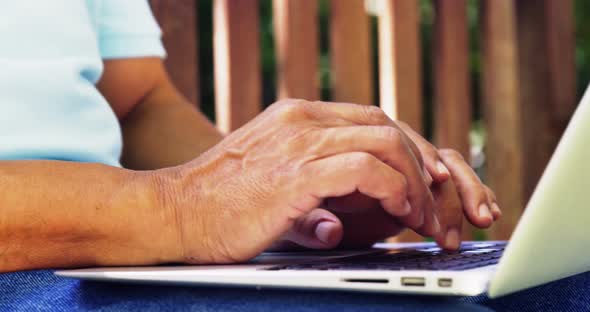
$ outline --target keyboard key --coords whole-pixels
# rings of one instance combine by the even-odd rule
[[[503,252],[505,245],[504,243],[472,243],[462,245],[460,251],[450,252],[443,251],[438,248],[429,248],[417,250],[391,251],[386,250],[372,254],[339,258],[326,261],[273,266],[263,270],[393,270],[453,270],[455,271],[466,270],[489,265],[497,264]]]

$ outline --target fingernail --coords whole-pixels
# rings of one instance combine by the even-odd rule
[[[411,213],[411,206],[408,200],[406,200],[403,206],[401,211],[400,212],[400,216],[405,216]]]
[[[334,222],[328,221],[322,221],[316,225],[315,232],[317,239],[326,244],[330,244],[336,225]]]
[[[445,244],[447,248],[456,249],[458,248],[460,243],[459,232],[456,228],[452,228],[447,231],[447,232],[445,240]]]
[[[433,182],[433,179],[431,175],[425,167],[424,171],[424,175],[426,184],[429,186],[431,186]]]
[[[482,218],[491,219],[493,218],[490,212],[488,205],[484,203],[483,203],[479,206],[478,210],[479,212],[479,216]]]
[[[437,169],[439,173],[439,174],[444,175],[450,175],[449,171],[445,165],[440,161],[438,161],[437,164]]]

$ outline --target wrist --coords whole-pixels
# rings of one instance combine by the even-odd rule
[[[130,220],[132,234],[130,236],[135,238],[134,245],[145,252],[146,264],[184,262],[183,252],[177,208],[173,200],[176,193],[172,187],[174,178],[173,174],[167,169],[149,171],[136,171],[131,174],[128,184],[135,195],[133,201],[136,210],[135,220]]]
[[[173,167],[152,171],[149,178],[151,186],[151,191],[154,195],[154,210],[159,211],[164,217],[168,231],[168,237],[164,243],[168,242],[168,254],[173,256],[173,262],[192,263],[207,263],[214,262],[216,251],[210,243],[210,233],[206,229],[211,220],[207,218],[207,214],[203,212],[206,205],[201,186],[204,174],[199,165],[194,163],[190,163],[181,166]]]

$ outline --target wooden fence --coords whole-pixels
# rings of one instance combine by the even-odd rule
[[[574,29],[572,0],[482,0],[477,2],[481,32],[479,38],[482,54],[481,99],[483,103],[487,134],[486,155],[486,182],[496,191],[504,213],[503,219],[486,233],[489,239],[508,239],[534,187],[575,107]],[[260,112],[262,106],[259,21],[259,0],[213,0],[215,102],[216,118],[219,128],[225,132],[235,130]],[[468,159],[470,152],[469,133],[472,121],[466,0],[433,0],[435,15],[433,37],[434,135],[437,146],[456,148]],[[423,131],[423,93],[419,1],[411,0],[371,0],[378,19],[378,41],[379,101],[383,109],[392,117],[405,121],[419,131]],[[273,16],[277,66],[277,98],[294,97],[312,100],[320,99],[318,76],[318,0],[273,0]],[[331,0],[329,40],[332,100],[372,105],[374,86],[369,15],[363,0]],[[198,50],[197,13],[199,2],[190,0],[151,0],[152,7],[164,33],[163,40],[168,52],[166,64],[172,78],[182,92],[198,106],[199,102],[197,54]],[[416,236],[404,235],[402,240],[414,240]],[[467,231],[466,238],[470,238],[471,231]]]

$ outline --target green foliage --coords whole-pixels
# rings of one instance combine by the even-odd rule
[[[575,29],[576,49],[575,53],[577,76],[577,91],[578,97],[581,97],[589,82],[590,78],[590,1],[584,0],[576,0],[574,8],[575,24]]]
[[[260,0],[260,28],[261,50],[261,60],[262,68],[263,86],[262,95],[264,106],[270,105],[274,101],[276,92],[276,78],[275,55],[275,51],[273,31],[272,12],[272,0]]]

